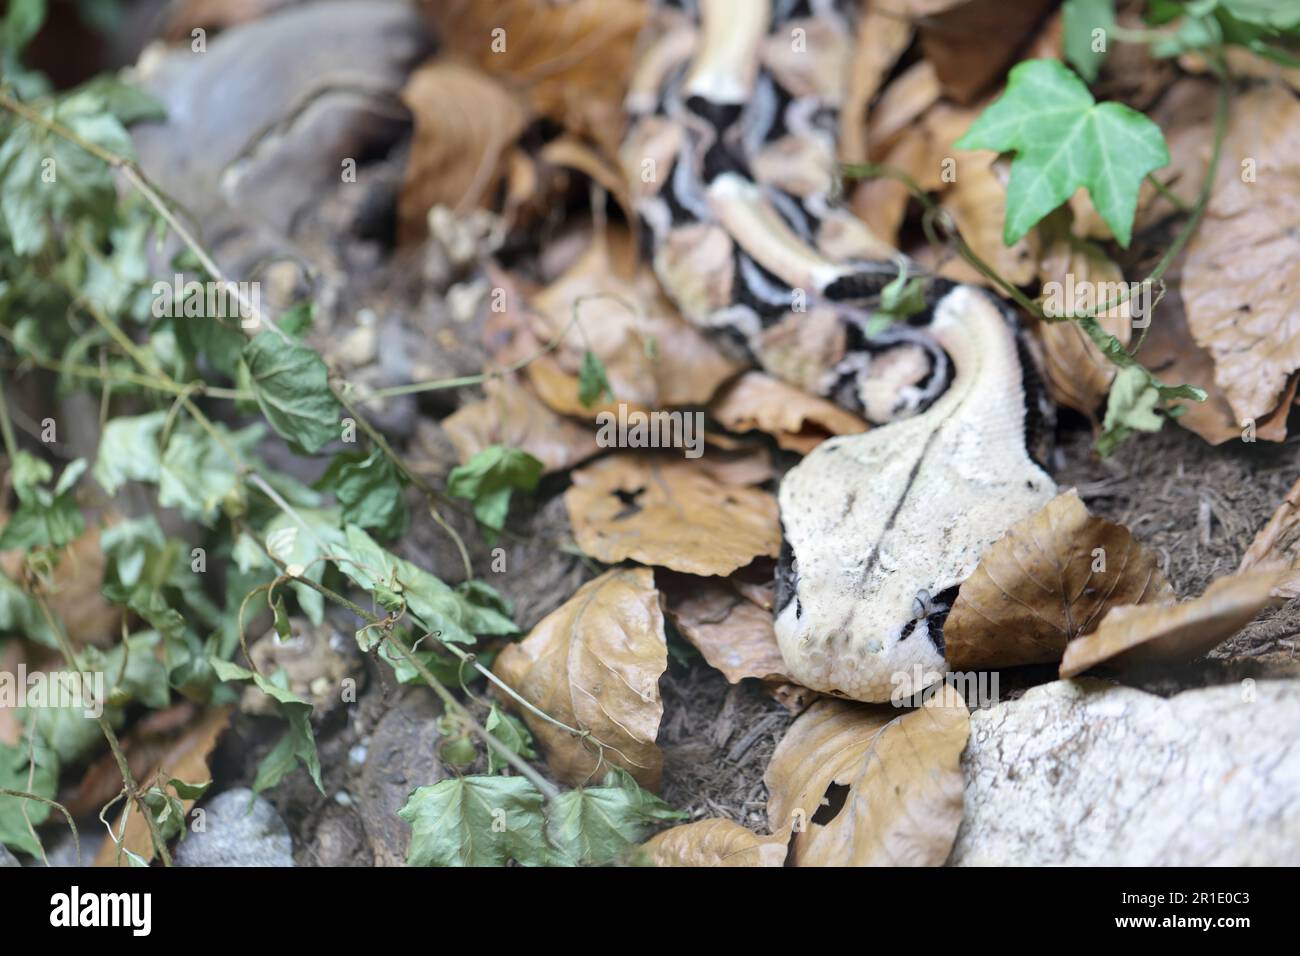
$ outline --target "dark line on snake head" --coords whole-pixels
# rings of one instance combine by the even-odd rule
[[[862,576],[865,581],[878,565],[881,546],[884,538],[892,529],[910,493],[911,488],[938,434],[944,423],[942,421],[928,436],[921,453],[910,471],[905,485],[876,541]]]

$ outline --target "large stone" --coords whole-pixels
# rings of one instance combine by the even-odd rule
[[[223,792],[200,806],[206,815],[203,831],[190,832],[175,852],[175,865],[191,867],[294,867],[291,838],[287,827],[270,802],[245,787]]]
[[[1059,681],[1032,689],[1023,698],[973,713],[963,768],[966,778],[965,817],[949,862],[958,865],[1131,865],[1141,866],[1278,865],[1300,862],[1300,681],[1248,682],[1185,692],[1169,699],[1095,680]]]

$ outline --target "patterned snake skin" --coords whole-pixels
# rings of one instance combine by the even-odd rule
[[[864,332],[876,296],[897,273],[899,257],[835,199],[837,133],[852,49],[857,0],[660,0],[645,36],[626,105],[633,121],[622,155],[661,284],[691,322],[716,331],[776,376],[808,392],[828,397],[880,424],[917,413],[942,393],[950,374],[946,355],[921,328],[899,323],[870,337]]]

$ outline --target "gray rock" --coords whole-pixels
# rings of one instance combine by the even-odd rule
[[[18,867],[21,865],[17,859],[13,855],[4,845],[0,844],[0,868],[11,867]]]
[[[416,787],[436,785],[446,774],[437,757],[437,748],[441,738],[436,726],[442,710],[430,693],[420,688],[407,689],[381,720],[371,736],[365,761],[355,794],[376,866],[403,866],[410,839],[410,825],[396,815]]]
[[[1246,682],[1185,692],[1169,699],[1096,680],[1060,681],[1033,688],[1022,698],[972,713],[970,740],[961,765],[966,778],[965,815],[949,863],[961,865],[1135,865],[1139,866],[1294,865],[1300,853],[1300,680]]]
[[[294,867],[291,838],[287,827],[270,802],[254,795],[250,789],[240,788],[223,792],[201,805],[206,814],[203,831],[197,833],[192,830],[175,851],[175,863],[180,866],[199,867]]]

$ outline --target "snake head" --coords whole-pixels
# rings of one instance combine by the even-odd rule
[[[785,543],[778,571],[777,637],[792,678],[813,690],[864,701],[884,701],[915,693],[944,669],[942,625],[959,585],[974,570],[983,551],[1017,521],[1038,511],[1056,493],[1053,479],[1031,459],[1025,448],[1025,393],[1015,333],[982,291],[960,285],[937,302],[929,331],[951,359],[954,372],[949,389],[922,414],[877,429],[825,441],[784,477],[779,493]]]

